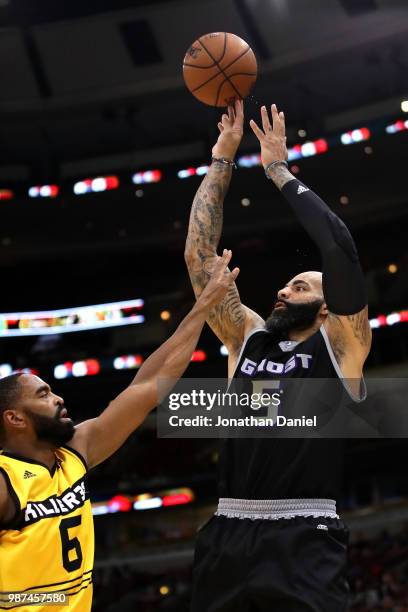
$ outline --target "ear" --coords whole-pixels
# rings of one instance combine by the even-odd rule
[[[324,302],[320,308],[320,314],[326,316],[329,314],[329,311],[326,303]]]
[[[15,428],[26,428],[26,422],[20,411],[10,409],[3,412],[3,417],[5,424]]]

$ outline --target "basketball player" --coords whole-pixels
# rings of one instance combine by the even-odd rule
[[[343,441],[335,439],[229,438],[222,442],[219,466],[219,505],[216,513],[198,534],[195,559],[192,612],[342,612],[347,608],[348,590],[345,574],[346,565],[347,531],[337,515],[335,501],[339,494]],[[277,379],[284,370],[286,378],[340,378],[354,401],[364,399],[363,365],[370,349],[371,340],[363,278],[353,239],[345,225],[316,194],[288,171],[284,116],[273,104],[271,124],[266,107],[261,108],[262,129],[252,120],[250,124],[260,143],[262,163],[268,180],[278,188],[301,224],[320,250],[323,272],[304,272],[291,279],[278,292],[272,312],[266,321],[242,303],[236,285],[231,286],[225,298],[209,313],[208,324],[229,350],[228,378]],[[218,123],[220,134],[212,152],[212,164],[195,197],[192,207],[185,256],[195,294],[198,299],[209,279],[222,229],[223,203],[231,177],[233,161],[243,133],[243,105],[239,100]],[[269,271],[265,271],[259,290],[270,284]]]
[[[51,387],[35,375],[13,374],[0,380],[0,430],[2,451],[0,455],[0,609],[45,610],[51,609],[89,612],[91,608],[94,541],[91,505],[86,484],[86,472],[114,453],[140,425],[158,401],[157,379],[175,379],[181,376],[188,365],[209,311],[222,299],[239,272],[237,267],[231,273],[226,270],[231,257],[231,251],[225,251],[215,266],[213,276],[193,308],[170,338],[146,360],[131,384],[111,402],[99,416],[75,426],[69,417],[62,398],[52,392]],[[62,594],[70,599],[68,607],[63,605]]]

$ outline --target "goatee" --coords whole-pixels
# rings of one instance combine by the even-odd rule
[[[61,446],[71,440],[75,432],[74,422],[70,419],[63,422],[60,418],[60,414],[63,408],[64,407],[60,406],[55,417],[50,417],[37,414],[29,410],[27,411],[30,415],[38,440],[46,441],[57,447]]]
[[[304,330],[312,326],[315,322],[318,313],[324,301],[323,299],[318,299],[308,302],[294,304],[280,298],[279,301],[285,304],[285,308],[274,309],[266,321],[265,326],[267,331],[271,333],[277,341],[288,339],[290,331],[300,331]]]

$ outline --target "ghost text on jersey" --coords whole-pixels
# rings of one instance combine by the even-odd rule
[[[285,363],[275,362],[264,358],[258,363],[248,358],[245,358],[240,368],[241,372],[247,376],[253,376],[257,373],[267,373],[275,375],[283,374],[283,375],[287,374],[293,370],[299,368],[306,369],[310,369],[313,355],[300,353],[297,353],[290,357]]]

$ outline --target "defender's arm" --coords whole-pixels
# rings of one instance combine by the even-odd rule
[[[77,426],[74,436],[69,444],[83,455],[90,467],[97,465],[115,452],[144,420],[148,414],[157,404],[159,398],[158,391],[158,380],[161,379],[163,386],[160,390],[160,395],[165,396],[190,363],[191,357],[209,312],[225,295],[239,273],[239,269],[235,268],[232,273],[227,271],[227,265],[231,258],[231,251],[224,251],[223,256],[218,259],[211,279],[193,308],[170,338],[146,360],[131,385],[118,395],[98,417],[84,422]]]

